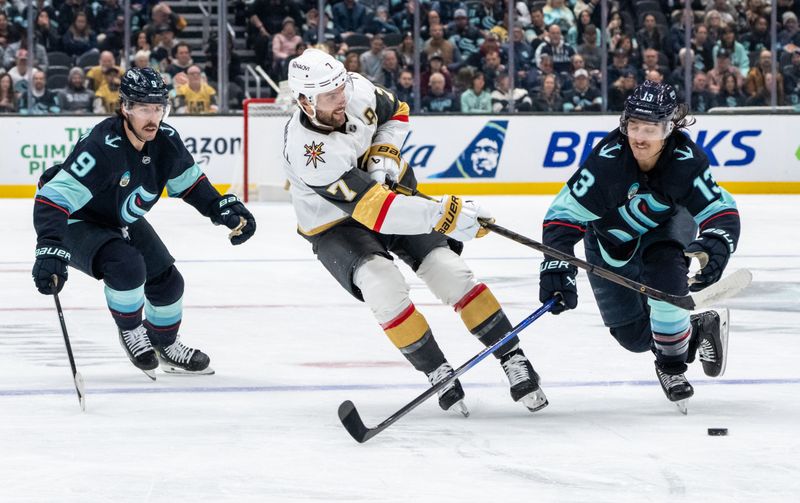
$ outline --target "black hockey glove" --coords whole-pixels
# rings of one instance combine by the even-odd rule
[[[547,259],[541,264],[540,271],[540,285],[539,300],[543,303],[554,297],[557,293],[560,294],[560,302],[556,303],[551,310],[552,314],[559,314],[566,310],[577,308],[578,297],[576,281],[577,268],[565,261],[561,261],[553,259]]]
[[[60,245],[49,244],[45,242],[38,244],[35,253],[36,257],[32,272],[34,282],[39,292],[46,295],[50,295],[60,292],[68,278],[68,272],[67,268],[70,257],[70,252]],[[52,275],[57,276],[57,282],[53,286]]]
[[[215,225],[224,225],[234,231],[228,236],[233,245],[238,245],[248,240],[256,232],[256,223],[254,217],[238,199],[235,195],[225,194],[212,205],[210,218]]]
[[[697,258],[701,268],[689,281],[689,289],[693,292],[699,291],[718,281],[722,275],[730,256],[734,251],[734,241],[726,230],[713,228],[704,230],[695,241],[689,244],[684,253],[689,258]]]

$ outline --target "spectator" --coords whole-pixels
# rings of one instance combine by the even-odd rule
[[[505,17],[505,10],[502,2],[494,0],[482,0],[475,10],[470,20],[470,24],[477,27],[485,39],[488,33]]]
[[[713,45],[708,38],[708,28],[703,24],[696,26],[694,33],[694,37],[691,42],[691,47],[694,54],[694,67],[699,71],[707,72],[714,66],[713,57]]]
[[[723,74],[721,78],[722,83],[720,92],[716,97],[716,106],[723,107],[737,107],[744,106],[746,99],[737,82],[741,77],[738,72],[734,70]]]
[[[135,34],[134,43],[133,51],[144,50],[151,52],[152,48],[151,42],[148,36],[146,31],[142,30]]]
[[[572,11],[565,4],[565,0],[547,0],[546,4],[543,8],[544,20],[548,26],[555,24],[559,26],[561,31],[568,31],[575,23],[575,17]]]
[[[3,74],[0,74],[0,113],[17,113],[17,95],[14,89],[14,82],[12,78],[7,72]]]
[[[248,43],[254,50],[257,64],[265,68],[272,68],[271,37],[281,30],[283,21],[287,16],[293,18],[296,23],[302,23],[302,14],[294,2],[281,0],[255,0],[249,7],[247,11],[248,23]]]
[[[62,35],[66,28],[72,25],[75,17],[79,12],[87,13],[90,17],[89,21],[92,26],[94,23],[94,18],[90,13],[94,10],[89,8],[87,0],[64,0],[66,1],[46,2],[48,1],[36,2],[44,5],[45,8],[39,9],[47,12],[51,20],[54,20],[55,26],[61,29]],[[47,4],[60,4],[57,11],[48,8]],[[27,15],[23,11],[21,19],[27,19]]]
[[[165,72],[171,77],[174,77],[177,73],[184,72],[191,66],[194,64],[191,55],[190,47],[187,43],[181,42],[173,48],[172,60]]]
[[[57,93],[62,112],[82,114],[83,113],[92,113],[94,98],[94,92],[86,88],[85,83],[85,75],[82,69],[78,67],[73,67],[69,72],[67,85]]]
[[[206,59],[204,70],[205,75],[209,81],[218,82],[218,51],[217,34],[212,31],[207,45],[204,51]],[[234,44],[232,36],[228,32],[227,36],[228,66],[228,77],[229,81],[239,81],[243,74],[242,61],[240,56],[234,49]]]
[[[470,25],[468,21],[467,12],[465,9],[456,9],[455,14],[454,21],[448,25],[447,33],[449,34],[448,40],[456,49],[460,55],[460,62],[465,62],[478,52],[480,46],[483,40],[478,29]]]
[[[150,51],[144,50],[140,50],[135,53],[133,60],[133,66],[139,68],[143,68],[150,67],[157,71],[157,64],[154,65],[151,59],[150,55],[151,55]]]
[[[295,22],[292,17],[286,17],[283,21],[281,31],[273,36],[272,42],[273,65],[273,71],[275,75],[280,74],[280,69],[283,63],[289,56],[294,55],[297,45],[301,43],[302,39],[297,33]]]
[[[13,81],[15,91],[19,91],[23,88],[27,89],[27,82],[30,78],[29,70],[30,71],[28,56],[28,51],[24,49],[18,49],[16,56],[16,62],[15,66],[9,69],[7,73],[12,79]]]
[[[782,23],[783,29],[778,33],[777,38],[780,47],[784,47],[790,44],[800,31],[798,24],[798,16],[792,11],[783,12],[782,19]],[[0,37],[2,33],[2,30],[0,30]]]
[[[402,70],[398,79],[398,86],[395,94],[397,99],[406,103],[413,110],[414,106],[416,102],[416,98],[413,87],[413,75],[411,71],[407,70]]]
[[[566,39],[568,44],[573,47],[576,47],[584,41],[584,33],[587,29],[595,32],[595,45],[598,49],[600,46],[600,38],[601,34],[599,29],[595,27],[591,20],[591,14],[588,9],[583,9],[578,16],[578,22],[568,30]]]
[[[440,55],[442,58],[446,66],[451,65],[456,59],[456,50],[453,44],[444,38],[444,26],[440,24],[438,25],[430,26],[430,38],[424,45],[423,51],[429,58],[434,55]]]
[[[643,17],[643,27],[636,33],[636,39],[639,45],[643,49],[653,49],[659,52],[667,52],[669,46],[666,38],[667,34],[663,32],[661,28],[657,25],[655,16],[650,12]]]
[[[658,83],[662,83],[664,80],[664,75],[657,70],[649,70],[646,74],[645,76],[646,80],[650,80],[650,81]]]
[[[485,78],[482,72],[475,72],[472,77],[471,82],[471,87],[462,93],[460,97],[461,112],[471,114],[489,114],[493,112],[491,95],[486,89],[485,82]]]
[[[609,111],[615,111],[622,112],[624,109],[625,100],[632,94],[637,84],[636,75],[635,71],[627,71],[614,82],[609,89]]]
[[[42,9],[37,13],[35,28],[34,27],[35,40],[42,45],[47,52],[57,51],[61,49],[60,42],[57,30],[51,21],[50,15],[46,9]]]
[[[753,97],[760,94],[766,85],[766,75],[772,72],[771,63],[772,53],[768,50],[762,50],[759,55],[758,63],[750,69],[745,80],[744,89],[745,95],[749,97]],[[777,82],[779,87],[783,88],[783,79],[781,75],[778,75]]]
[[[746,106],[771,106],[771,87],[775,80],[776,100],[777,107],[784,104],[784,96],[781,76],[779,74],[777,82],[772,73],[766,73],[764,76],[764,85],[757,94],[754,95],[747,98],[745,102]]]
[[[306,26],[303,35],[303,40],[309,45],[315,45],[318,43],[319,31],[319,15],[317,9],[312,9],[308,11],[306,18]],[[342,40],[341,35],[337,29],[330,23],[327,13],[323,13],[324,34],[324,42],[332,42],[336,44],[341,44]]]
[[[394,92],[397,88],[400,71],[399,61],[396,51],[392,49],[383,50],[381,69],[374,83],[382,86]]]
[[[35,115],[58,114],[61,110],[58,97],[56,93],[46,88],[46,72],[37,69],[33,71],[31,96],[32,101],[29,106],[28,101],[29,94],[26,92],[20,94],[19,103],[19,113]]]
[[[119,105],[120,69],[115,66],[111,66],[104,69],[103,74],[104,80],[95,93],[95,98],[93,106],[93,110],[95,114],[100,114],[109,115],[115,113]]]
[[[10,67],[15,63],[17,52],[21,49],[25,50],[27,55],[28,44],[26,31],[20,31],[20,37],[16,42],[8,44],[8,45],[5,49],[3,61],[3,65],[6,69]],[[37,41],[34,45],[34,60],[30,64],[39,68],[46,69],[48,65],[48,57],[45,48]]]
[[[367,11],[365,7],[357,2],[359,0],[344,0],[335,4],[332,9],[334,25],[346,40],[348,35],[355,33],[365,33],[369,19]]]
[[[399,12],[395,13],[392,17],[393,24],[398,27],[399,30],[404,33],[408,33],[413,30],[414,22],[414,16],[415,2],[411,1],[403,2],[404,9]]]
[[[533,98],[532,108],[534,111],[547,112],[561,112],[563,109],[563,100],[560,93],[556,76],[551,74],[543,77],[540,92]]]
[[[63,37],[62,42],[63,51],[69,55],[75,57],[87,52],[95,47],[97,43],[96,36],[89,25],[86,13],[80,12],[74,17],[72,25],[70,25]]]
[[[749,33],[744,34],[740,39],[745,51],[750,54],[760,53],[762,50],[771,48],[771,40],[769,30],[769,24],[766,18],[762,16],[758,16],[755,20]]]
[[[102,32],[97,35],[97,50],[109,50],[119,55],[124,50],[125,24],[125,17],[122,15],[116,17],[115,21],[103,32]]]
[[[18,28],[13,24],[9,20],[8,15],[4,12],[0,11],[0,39],[5,39],[8,44],[15,42],[19,39],[19,35]]]
[[[501,64],[501,59],[500,52],[496,50],[492,50],[487,52],[482,65],[481,68],[484,74],[487,88],[491,89],[495,89],[495,80],[499,73],[506,71],[505,66]]]
[[[715,66],[717,55],[720,49],[726,49],[731,56],[731,64],[738,69],[743,77],[746,76],[749,70],[749,57],[743,45],[735,40],[736,34],[732,27],[724,27],[720,39],[714,47],[713,52],[714,62]]]
[[[412,33],[406,33],[403,38],[398,50],[398,54],[400,57],[401,66],[405,68],[411,68],[414,64],[414,59],[416,52],[414,46],[414,41]]]
[[[516,25],[512,30],[512,34],[511,43],[503,47],[506,54],[510,53],[509,46],[513,44],[515,66],[517,70],[517,77],[518,81],[524,80],[527,73],[533,66],[534,62],[534,53],[529,43],[525,40],[524,33],[521,25]]]
[[[643,64],[640,73],[640,80],[644,81],[646,73],[651,70],[657,70],[664,75],[669,69],[665,66],[659,64],[659,59],[660,53],[653,48],[643,50]]]
[[[96,10],[96,14],[94,16],[94,28],[99,33],[103,33],[113,29],[118,22],[118,18],[122,17],[124,21],[124,10],[119,0],[105,0],[104,5]]]
[[[98,65],[93,67],[88,71],[86,76],[88,80],[87,85],[88,88],[96,91],[106,80],[105,75],[106,71],[110,68],[115,67],[115,59],[113,54],[109,51],[104,51],[100,53]],[[122,73],[118,67],[118,73]]]
[[[544,20],[544,15],[540,7],[536,7],[531,10],[531,25],[526,30],[526,38],[531,45],[533,50],[536,51],[540,45],[546,42],[547,36],[547,26]]]
[[[400,33],[400,30],[389,17],[388,8],[383,5],[378,5],[375,16],[370,22],[366,31],[369,33],[378,34]]]
[[[359,56],[360,61],[361,73],[373,82],[377,79],[380,73],[382,64],[382,57],[385,46],[382,35],[375,35],[370,42],[370,50],[363,53]]]
[[[717,52],[716,59],[716,65],[707,73],[709,89],[713,92],[719,92],[723,84],[724,77],[729,73],[734,73],[737,83],[737,88],[742,90],[744,79],[740,72],[735,68],[731,67],[730,53],[726,49],[721,49]]]
[[[294,53],[284,60],[278,72],[278,81],[283,81],[288,80],[288,74],[290,65],[292,60],[300,56],[308,47],[308,46],[305,42],[301,42],[295,46]]]
[[[698,72],[693,79],[691,102],[691,107],[692,111],[700,113],[706,113],[713,106],[716,101],[715,97],[710,93],[707,87],[707,79],[706,74],[702,72]]]
[[[425,23],[421,26],[420,31],[420,36],[422,40],[426,40],[430,38],[430,28],[442,24],[441,19],[438,12],[435,10],[430,10],[427,14]]]
[[[177,113],[202,114],[217,113],[218,109],[216,93],[215,89],[203,81],[202,71],[198,65],[191,65],[186,72],[188,83],[176,87],[175,109]]]
[[[620,48],[613,52],[612,64],[608,69],[608,82],[611,83],[617,82],[624,74],[631,72],[635,72],[635,70],[629,63],[628,54],[625,50]]]
[[[584,59],[587,69],[592,70],[596,70],[600,68],[601,58],[599,42],[600,36],[599,29],[592,25],[587,25],[584,30],[581,44],[577,48],[577,53],[581,55]]]
[[[506,113],[510,111],[510,102],[513,96],[515,111],[527,112],[532,110],[532,101],[526,89],[514,87],[512,91],[513,82],[507,73],[502,73],[496,77],[495,88],[491,93],[492,113]]]
[[[430,75],[428,83],[429,91],[427,95],[422,98],[422,110],[426,112],[436,112],[440,113],[449,112],[459,112],[459,102],[451,92],[445,91],[445,76],[437,72]]]
[[[188,24],[184,18],[174,13],[166,2],[159,2],[152,8],[151,15],[151,22],[145,27],[149,32],[151,39],[154,32],[157,27],[167,25],[174,34],[179,34]]]
[[[162,65],[164,69],[168,66],[174,56],[174,52],[180,42],[175,39],[174,32],[166,23],[156,28],[153,37],[153,42],[155,46],[152,52],[152,57]]]
[[[602,98],[596,88],[593,87],[587,70],[583,69],[579,69],[575,71],[573,78],[573,86],[571,90],[564,93],[563,112],[569,112],[600,111],[602,106]]]
[[[421,95],[423,98],[429,93],[428,83],[431,76],[435,73],[441,73],[445,79],[445,92],[452,92],[453,88],[452,78],[448,69],[443,65],[443,61],[441,57],[435,54],[428,63],[428,70],[422,73],[420,79]]]
[[[350,51],[346,53],[344,64],[346,71],[356,73],[361,73],[360,57],[358,53],[354,51]]]
[[[724,30],[726,26],[722,21],[721,14],[716,10],[712,9],[706,13],[704,23],[708,30],[708,37],[711,42],[715,44],[721,39]],[[679,44],[682,38],[673,37],[674,43]],[[673,22],[673,29],[680,25]]]
[[[745,2],[726,0],[712,0],[707,3],[706,12],[716,11],[719,15],[722,23],[728,25],[737,25],[739,14],[734,6],[734,3],[741,5]]]
[[[696,59],[693,51],[689,49],[687,62],[687,52],[686,48],[681,48],[676,61],[677,64],[667,79],[669,84],[673,86],[678,93],[682,94],[685,89],[685,64],[689,63],[690,73],[693,80],[695,74],[699,71],[695,63]]]
[[[547,54],[551,56],[553,61],[553,66],[556,73],[569,72],[571,58],[575,53],[575,49],[565,43],[561,35],[561,30],[558,24],[552,24],[548,26],[548,33],[549,39],[546,44],[541,44],[537,50],[535,58],[536,58],[537,67],[542,54]]]
[[[787,104],[795,106],[800,102],[800,46],[793,49],[791,57],[791,63],[783,67],[782,71],[784,78]]]

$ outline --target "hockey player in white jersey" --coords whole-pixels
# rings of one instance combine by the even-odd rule
[[[488,347],[500,339],[513,328],[488,286],[478,282],[459,254],[465,241],[486,234],[477,219],[492,217],[482,206],[455,196],[446,196],[439,202],[392,193],[385,184],[387,178],[413,188],[417,185],[412,171],[401,157],[399,148],[408,132],[408,106],[389,91],[376,86],[358,74],[346,72],[342,64],[321,50],[309,49],[289,64],[289,85],[298,107],[285,129],[284,159],[300,233],[309,240],[318,259],[346,290],[369,306],[387,336],[416,369],[426,374],[432,386],[454,373],[437,343],[426,320],[410,300],[408,284],[393,260],[392,253],[408,264],[441,301],[454,307],[471,333]],[[531,411],[539,410],[549,403],[539,385],[539,378],[515,337],[495,352],[509,380],[513,401],[520,401]],[[468,416],[461,384],[456,380],[439,394],[439,405],[445,410],[453,408]]]

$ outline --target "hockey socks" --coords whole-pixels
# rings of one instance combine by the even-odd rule
[[[486,347],[490,346],[507,334],[513,328],[494,295],[485,284],[479,283],[474,287],[454,305],[455,311],[459,313],[466,327]],[[515,349],[519,341],[516,336],[502,346],[494,353],[495,357],[499,358]]]

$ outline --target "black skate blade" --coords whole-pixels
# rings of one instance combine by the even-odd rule
[[[347,400],[341,403],[338,410],[338,415],[342,424],[351,436],[359,443],[364,443],[375,435],[378,431],[371,430],[365,426],[355,406],[352,401]]]
[[[144,369],[140,369],[143,373],[153,381],[157,380],[155,372],[155,369],[149,370]]]

